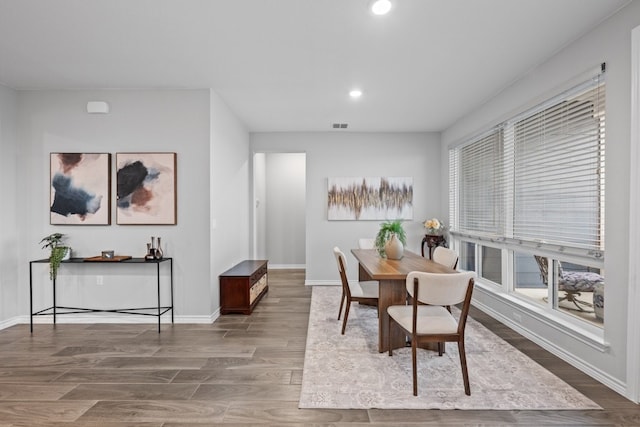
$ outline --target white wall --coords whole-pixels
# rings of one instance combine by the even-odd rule
[[[543,345],[620,392],[624,393],[628,381],[626,369],[627,335],[627,303],[629,276],[628,247],[630,154],[630,108],[631,30],[640,23],[640,2],[632,2],[627,7],[592,31],[563,50],[480,108],[445,131],[442,136],[442,162],[446,164],[447,148],[469,135],[498,122],[503,118],[531,101],[551,92],[565,82],[602,62],[607,63],[607,95],[606,118],[607,122],[606,191],[606,245],[605,266],[607,282],[605,289],[605,315],[604,338],[609,347],[603,351],[584,342],[571,338],[562,332],[525,315],[522,323]],[[499,316],[510,319],[514,308],[487,294],[478,293],[477,297]],[[445,165],[442,172],[443,184],[441,188],[443,204],[446,199],[448,184],[448,171]]]
[[[253,225],[251,231],[254,235],[253,246],[253,259],[267,259],[266,236],[267,223],[266,216],[266,153],[255,153],[253,157]]]
[[[210,280],[211,298],[210,308],[216,317],[219,310],[219,284],[218,275],[242,260],[250,258],[250,207],[252,196],[250,190],[250,170],[249,135],[244,126],[215,92],[211,92],[211,192],[210,196],[211,210],[211,276]],[[198,231],[206,235],[208,223]],[[203,193],[204,201],[209,197],[209,193]]]
[[[28,260],[47,257],[37,242],[44,236],[56,231],[67,234],[75,256],[81,257],[99,255],[102,249],[113,249],[119,254],[143,256],[150,236],[161,236],[166,256],[174,258],[175,312],[178,319],[210,319],[212,311],[209,226],[210,222],[209,137],[209,90],[152,91],[114,91],[20,91],[18,97],[18,178],[21,186],[16,206],[22,251],[19,261],[20,313],[28,316]],[[115,224],[115,203],[112,203],[112,226],[49,226],[49,152],[142,152],[146,151],[177,152],[177,183],[178,223],[174,226],[123,226]],[[155,277],[137,269],[127,267],[67,266],[61,270],[59,302],[84,306],[107,306],[118,307],[154,303]],[[51,305],[45,290],[50,287],[46,268],[43,264],[35,276],[36,290],[43,293],[35,297],[36,304]],[[91,100],[108,101],[111,111],[107,115],[86,114],[86,103]],[[115,201],[115,159],[112,159],[112,197]],[[92,275],[104,274],[104,285],[98,286]],[[137,321],[139,317],[119,317],[124,321]]]
[[[18,189],[17,180],[17,155],[16,124],[17,92],[0,85],[0,200],[2,200],[2,208],[0,208],[0,329],[5,320],[10,319],[19,313],[18,298],[19,289],[25,289],[18,282],[18,258],[20,249],[17,222],[17,193]]]
[[[264,201],[264,208],[266,212],[265,236],[266,256],[269,260],[269,265],[275,268],[305,268],[305,229],[306,207],[305,193],[306,157],[305,153],[267,153],[266,158],[266,197]]]
[[[339,283],[332,251],[333,246],[339,246],[348,254],[349,278],[357,279],[357,265],[348,250],[356,247],[359,237],[375,237],[381,221],[327,221],[327,178],[343,176],[408,176],[414,178],[414,220],[405,222],[405,228],[408,238],[408,249],[418,252],[424,232],[421,221],[434,216],[441,217],[447,209],[440,204],[440,139],[437,133],[371,133],[328,132],[324,133],[256,133],[251,135],[251,148],[253,152],[306,152],[306,284]]]

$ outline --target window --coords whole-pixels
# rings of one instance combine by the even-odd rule
[[[483,249],[479,255],[482,263],[469,263],[483,277],[503,287],[504,291],[525,293],[524,289],[545,288],[551,297],[550,309],[561,309],[568,293],[558,288],[555,278],[550,284],[540,278],[533,253],[542,252],[554,267],[567,258],[591,268],[602,268],[605,245],[604,232],[605,164],[605,86],[604,63],[599,71],[570,89],[530,109],[508,119],[484,133],[449,151],[450,181],[450,217],[452,238],[457,248],[468,252],[467,245],[472,243]],[[512,259],[510,268],[502,269],[504,259]],[[511,277],[500,277],[508,270]],[[489,246],[483,246],[482,241],[490,241]]]

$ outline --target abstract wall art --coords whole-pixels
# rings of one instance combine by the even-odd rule
[[[111,221],[110,209],[111,155],[107,153],[50,153],[50,224],[55,225],[109,225]]]
[[[116,164],[117,174],[116,178],[117,194],[117,223],[123,225],[143,224],[156,225],[175,225],[177,221],[176,153],[116,153]]]
[[[328,179],[328,220],[334,220],[413,220],[413,178],[409,177],[337,177]]]

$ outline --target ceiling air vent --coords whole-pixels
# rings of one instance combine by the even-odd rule
[[[346,129],[348,126],[348,124],[346,123],[333,123],[332,126],[335,129]]]

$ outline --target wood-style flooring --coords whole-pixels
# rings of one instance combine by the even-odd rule
[[[270,290],[251,316],[237,315],[222,316],[212,324],[163,324],[159,335],[155,324],[58,324],[55,329],[49,324],[37,324],[31,336],[28,325],[18,325],[0,331],[0,426],[79,426],[108,427],[125,426],[172,427],[202,425],[245,426],[249,425],[350,426],[385,425],[393,426],[426,425],[579,425],[640,425],[640,407],[636,405],[504,326],[475,310],[471,314],[502,337],[602,406],[605,410],[591,411],[486,411],[390,410],[302,410],[297,408],[302,375],[311,291],[304,283],[304,270],[270,270],[269,275]]]

